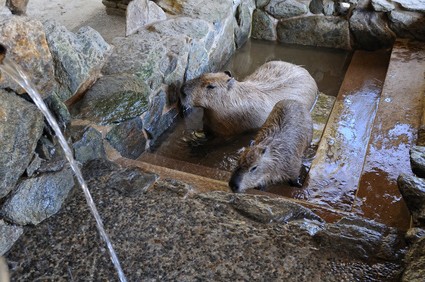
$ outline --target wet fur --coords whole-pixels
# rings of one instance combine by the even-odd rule
[[[285,181],[296,181],[299,175],[302,164],[302,158],[305,151],[311,142],[313,133],[313,125],[310,113],[303,103],[295,100],[282,100],[276,104],[265,123],[256,136],[252,145],[243,149],[239,159],[237,168],[234,171],[230,180],[229,185],[234,192],[243,192],[249,188],[263,188],[270,184]]]
[[[304,68],[283,61],[272,61],[263,65],[244,80],[239,82],[225,73],[208,73],[185,83],[182,88],[181,102],[184,108],[197,107],[204,107],[204,126],[217,135],[233,135],[261,127],[277,102],[281,100],[290,99],[299,101],[309,110],[313,107],[318,93],[316,82]]]

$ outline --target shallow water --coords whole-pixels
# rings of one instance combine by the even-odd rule
[[[87,202],[96,221],[97,227],[101,237],[105,242],[111,257],[111,259],[118,273],[120,281],[127,281],[122,269],[120,263],[107,234],[100,216],[83,177],[78,165],[73,156],[73,154],[64,136],[61,131],[57,122],[44,102],[34,86],[27,76],[17,64],[5,57],[0,65],[0,69],[6,73],[20,85],[30,96],[34,102],[41,111],[54,131],[70,165],[84,193]]]

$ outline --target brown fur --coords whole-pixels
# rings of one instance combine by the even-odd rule
[[[238,161],[238,165],[232,175],[229,185],[234,192],[242,192],[249,188],[262,188],[270,184],[285,181],[296,181],[299,175],[302,164],[302,157],[306,149],[311,143],[313,132],[313,125],[310,113],[303,103],[293,100],[282,100],[276,104],[265,123],[256,136],[254,142],[250,147],[244,148]]]
[[[296,100],[302,103],[307,109],[311,109],[315,102],[318,92],[316,83],[306,69],[283,61],[272,61],[263,65],[244,80],[239,82],[225,73],[208,73],[185,83],[182,88],[181,102],[184,108],[199,107],[204,108],[204,123],[207,128],[217,135],[233,135],[261,127],[277,102],[286,99]]]

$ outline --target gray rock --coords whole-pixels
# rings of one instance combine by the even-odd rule
[[[62,171],[48,174],[44,174],[37,177],[24,180],[20,182],[12,196],[6,201],[2,208],[2,214],[8,219],[17,224],[23,225],[30,224],[36,225],[58,212],[63,202],[66,198],[69,192],[74,186],[74,180],[72,171],[69,167]]]
[[[397,180],[399,189],[405,201],[407,206],[411,213],[415,224],[419,226],[425,226],[425,180],[417,177],[404,174],[401,174]]]
[[[324,3],[324,8],[323,12],[325,16],[330,16],[334,15],[335,11],[335,6],[334,1],[330,0],[325,0]]]
[[[277,32],[279,42],[316,46],[337,48],[351,50],[349,27],[348,21],[340,17],[322,16],[313,15],[315,16],[310,16],[293,18],[280,21],[277,26]]]
[[[424,280],[425,274],[425,238],[423,238],[411,246],[405,257],[405,261],[406,267],[403,274],[401,281],[406,282],[419,282]]]
[[[103,70],[104,74],[119,74],[124,73],[137,75],[141,80],[146,82],[153,91],[163,84],[182,83],[186,67],[189,50],[189,45],[185,36],[175,37],[166,36],[155,32],[151,32],[142,29],[137,33],[125,38],[115,38],[113,42],[115,49]]]
[[[13,245],[19,238],[23,233],[23,228],[19,226],[7,224],[2,220],[0,220],[0,256],[3,256]]]
[[[421,0],[395,0],[393,1],[399,4],[405,9],[411,11],[415,11],[424,13],[425,11],[425,2]]]
[[[53,60],[46,39],[42,24],[38,21],[22,16],[13,16],[9,17],[0,17],[0,42],[8,48],[7,58],[18,64],[31,80],[35,87],[39,91],[42,98],[46,98],[56,91],[58,85],[55,79]],[[27,92],[22,88],[7,75],[0,75],[0,88],[4,88],[11,89],[19,94]]]
[[[424,178],[425,176],[425,147],[423,146],[413,146],[410,150],[410,160],[412,169],[415,174],[420,177]]]
[[[324,1],[322,0],[312,0],[310,3],[309,8],[310,12],[314,14],[323,14],[324,8]]]
[[[256,7],[258,8],[262,8],[266,6],[270,1],[271,0],[256,0]]]
[[[425,237],[425,229],[415,227],[408,229],[406,233],[405,238],[408,244],[413,244],[419,241],[420,239]]]
[[[414,38],[425,42],[425,18],[422,13],[416,12],[400,11],[394,10],[389,13],[390,27],[399,37],[406,38]]]
[[[19,97],[14,92],[7,92],[0,89],[0,169],[0,198],[2,198],[10,192],[14,187],[19,178],[23,173],[29,164],[31,160],[38,141],[42,133],[44,122],[43,116],[39,110],[32,104]]]
[[[13,14],[20,15],[25,15],[26,13],[27,5],[29,0],[6,0],[6,5],[10,10]]]
[[[143,117],[144,130],[145,130],[147,134],[149,139],[156,139],[162,133],[164,129],[160,127],[160,124],[163,112],[167,102],[167,96],[165,91],[161,90],[153,96],[147,112]]]
[[[391,11],[395,9],[395,5],[391,2],[387,0],[373,0],[371,1],[373,9],[377,12],[387,12]]]
[[[402,245],[402,241],[396,229],[387,227],[385,225],[357,218],[346,218],[334,224],[328,224],[325,228],[318,231],[314,237],[321,246],[327,245],[331,248],[335,248],[349,256],[355,257],[367,261],[373,258],[395,261],[402,257],[403,252],[400,249]]]
[[[384,15],[360,9],[355,9],[350,19],[350,29],[354,36],[355,40],[355,44],[359,49],[373,50],[385,48],[390,47],[393,45],[396,36],[388,26],[387,22],[384,18]]]
[[[244,3],[242,3],[237,7],[235,15],[235,27],[234,31],[235,41],[236,47],[239,48],[243,46],[245,44],[249,37],[251,30],[252,13],[249,6]]]
[[[266,11],[274,17],[278,19],[283,19],[287,18],[294,17],[306,14],[309,10],[308,9],[310,2],[310,0],[271,0],[265,8]]]
[[[71,111],[75,118],[86,119],[102,125],[122,122],[129,119],[139,116],[147,110],[149,97],[151,92],[148,86],[135,75],[121,74],[123,75],[107,75],[100,78],[86,93],[83,99],[72,108]]]
[[[43,159],[41,159],[37,153],[34,153],[33,158],[30,163],[26,169],[26,173],[28,177],[31,177],[40,167],[43,161]]]
[[[90,127],[84,131],[81,139],[74,143],[72,147],[73,147],[75,159],[79,162],[84,164],[86,162],[90,160],[102,158],[106,158],[106,153],[103,145],[103,141],[102,134],[94,128]]]
[[[164,11],[157,5],[154,2],[146,0],[134,0],[129,3],[126,10],[126,35],[128,36],[136,32],[147,24],[157,21],[166,19],[166,15]]]
[[[259,9],[255,9],[253,13],[252,33],[251,37],[257,39],[261,39],[274,41],[277,39],[277,35],[276,30],[277,20],[273,18],[263,11]]]
[[[143,130],[143,123],[140,117],[136,117],[136,118],[126,121],[114,127],[106,136],[106,140],[124,157],[132,159],[136,159],[144,152],[146,143],[146,139]]]
[[[57,77],[63,88],[59,95],[62,101],[68,100],[74,96],[77,97],[87,90],[100,76],[100,72],[108,57],[111,52],[112,47],[105,41],[97,31],[89,27],[83,27],[76,33],[69,32],[65,27],[51,20],[44,22],[44,26],[49,47],[52,53],[55,64],[55,69]]]
[[[71,121],[71,116],[67,106],[64,103],[55,93],[51,93],[53,94],[48,97],[44,100],[44,101],[56,119],[56,120],[61,128],[64,129],[68,127],[70,125]]]

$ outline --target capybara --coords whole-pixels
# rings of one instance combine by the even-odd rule
[[[257,134],[254,140],[249,147],[243,148],[236,168],[233,172],[229,184],[233,192],[243,192],[249,188],[255,188],[263,190],[267,185],[288,180],[291,183],[297,183],[302,165],[302,158],[305,151],[311,143],[313,132],[313,125],[310,111],[306,108],[304,103],[296,100],[282,100],[276,104],[266,121]]]
[[[187,82],[181,87],[181,101],[183,108],[200,107],[204,108],[204,130],[209,131],[216,135],[232,135],[260,128],[264,123],[276,103],[281,100],[290,99],[301,102],[310,111],[316,100],[318,90],[316,82],[304,68],[282,61],[271,61],[263,65],[242,81],[238,81],[231,76],[230,72],[208,73]]]

